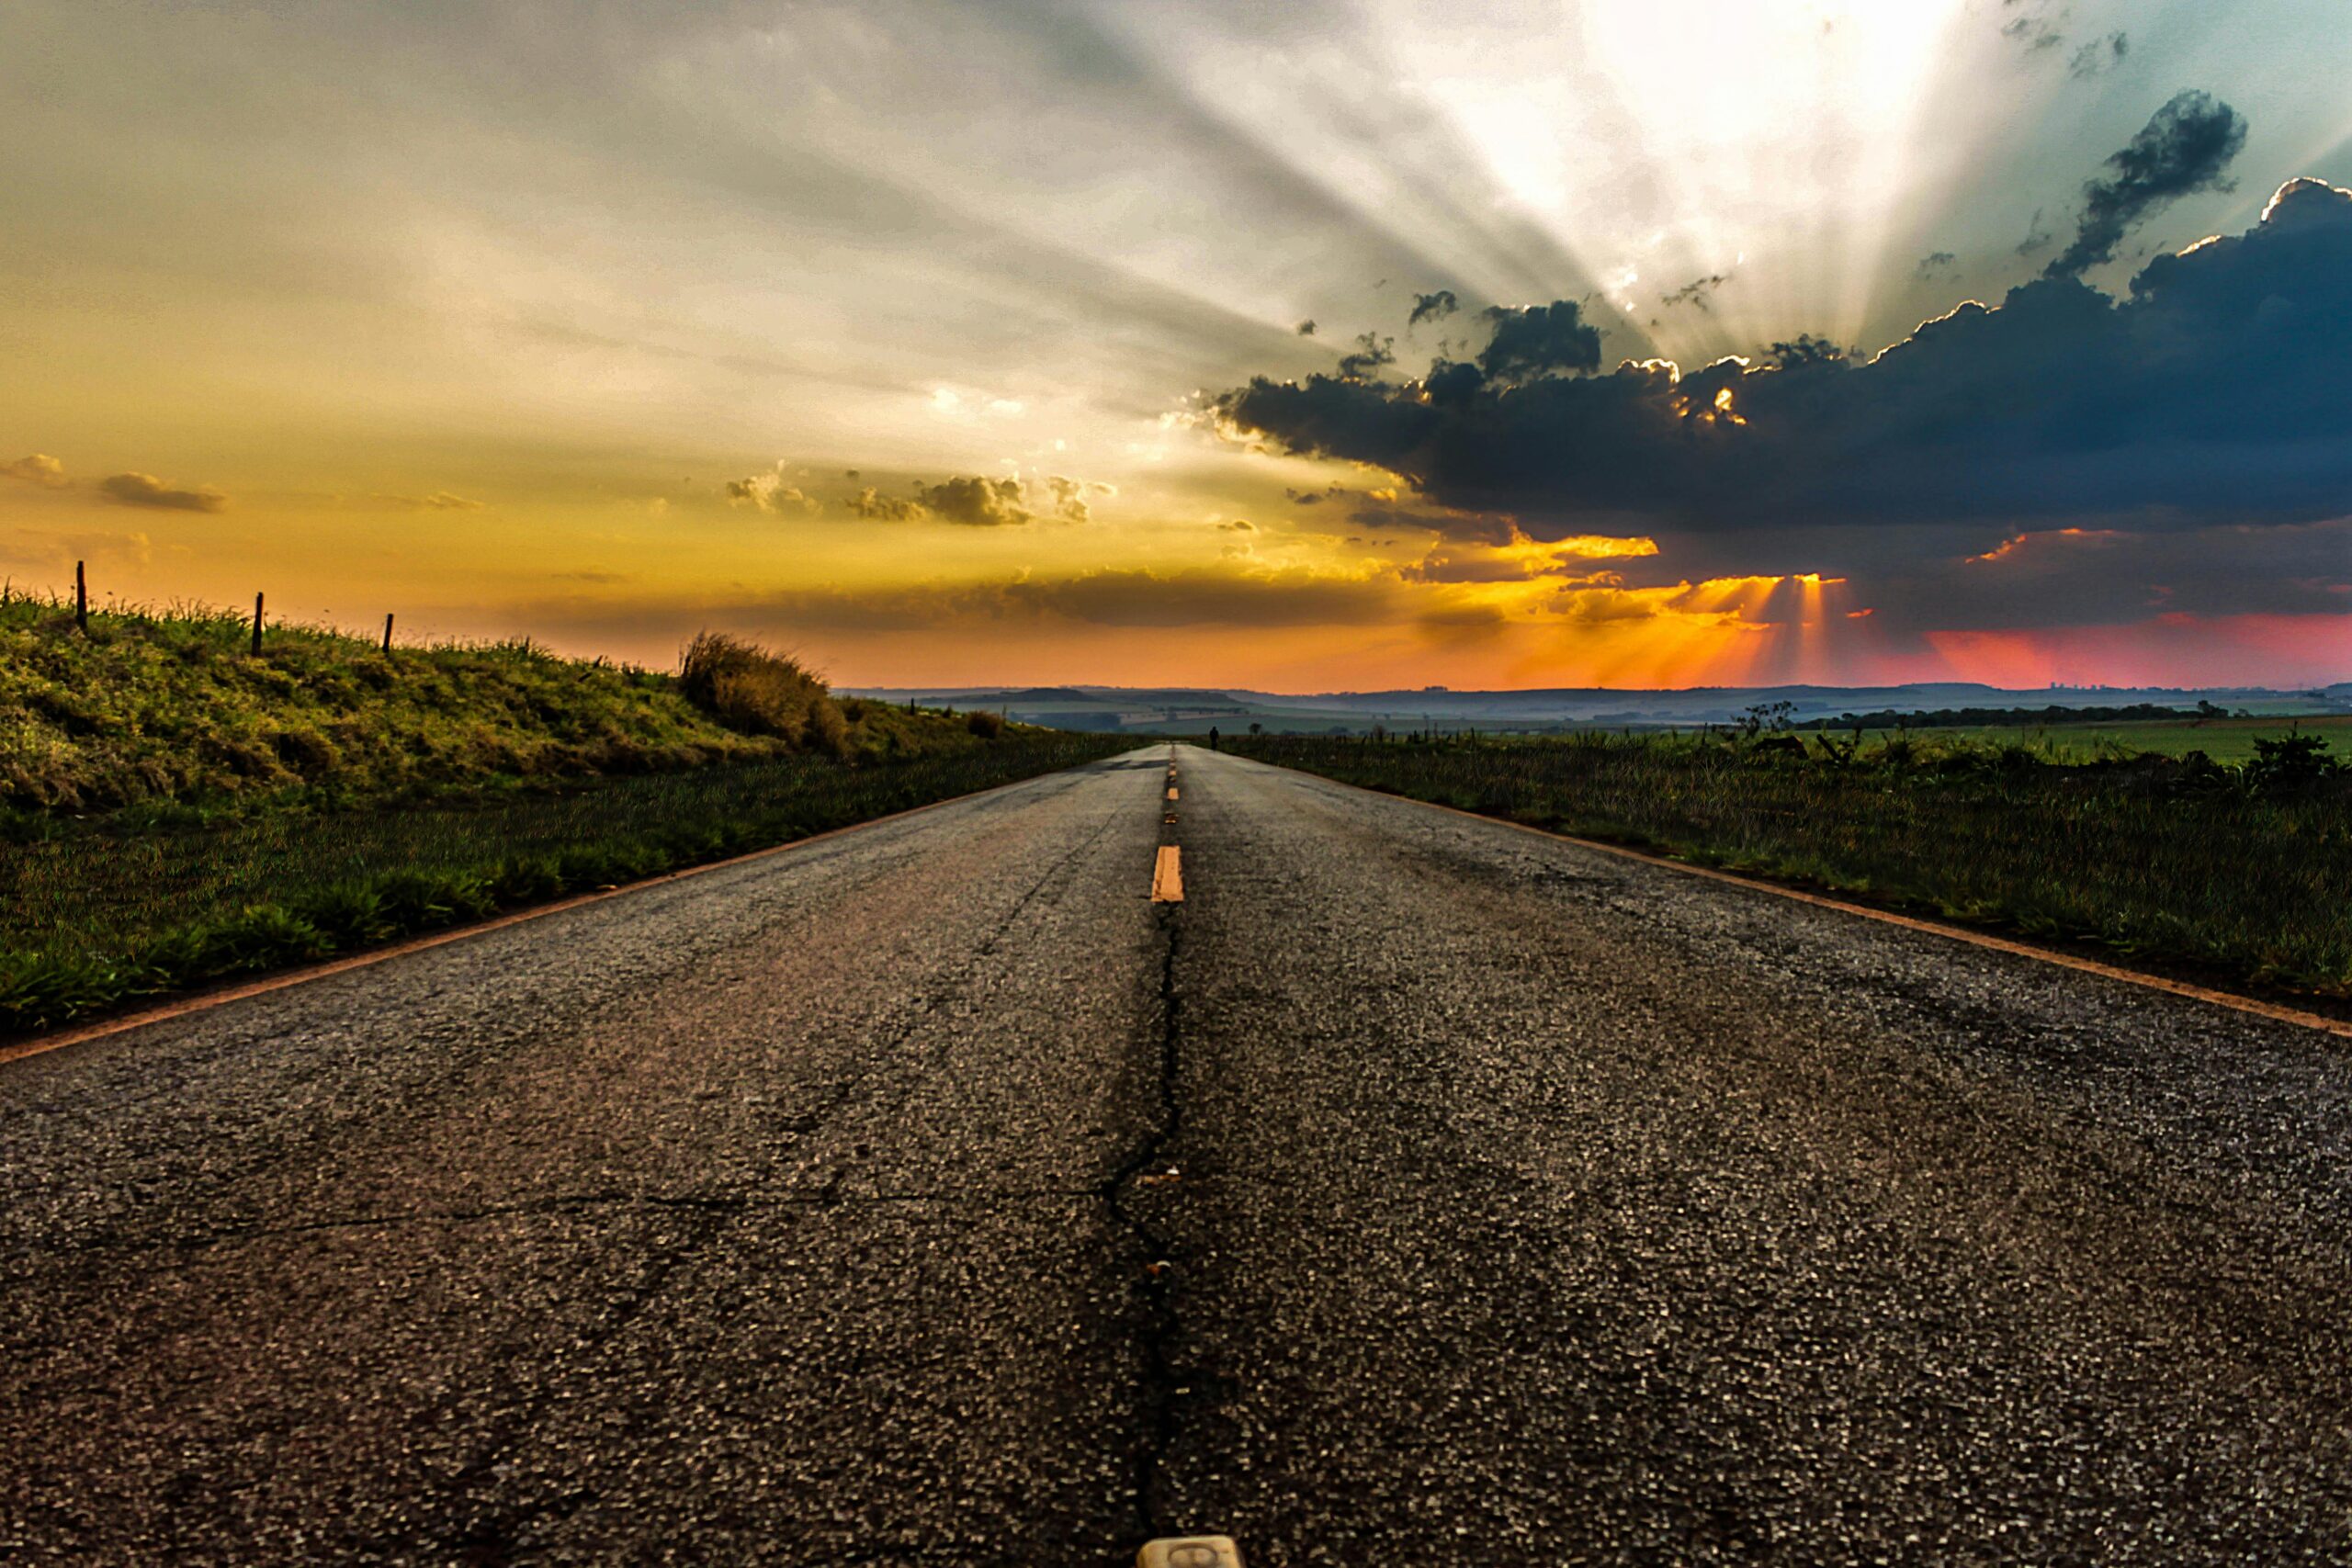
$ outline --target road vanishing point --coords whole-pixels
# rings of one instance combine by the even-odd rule
[[[1152,1537],[1230,1535],[1248,1564],[2342,1562],[2352,1556],[2352,1043],[2335,1035],[1180,745],[1138,752],[0,1065],[0,1562],[1125,1564]]]

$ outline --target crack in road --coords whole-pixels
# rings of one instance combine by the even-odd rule
[[[1176,1247],[1171,1235],[1145,1217],[1134,1204],[1131,1194],[1158,1168],[1182,1128],[1176,1084],[1181,1067],[1182,1016],[1176,973],[1182,927],[1181,906],[1162,904],[1155,911],[1163,939],[1159,996],[1160,1027],[1156,1091],[1157,1123],[1126,1160],[1104,1183],[1102,1191],[1114,1220],[1133,1235],[1147,1260],[1136,1285],[1145,1310],[1141,1337],[1142,1374],[1138,1392],[1144,1439],[1137,1450],[1134,1487],[1137,1526],[1145,1540],[1162,1535],[1157,1493],[1162,1456],[1176,1438],[1178,1377],[1170,1355],[1177,1335],[1178,1314],[1173,1300]]]

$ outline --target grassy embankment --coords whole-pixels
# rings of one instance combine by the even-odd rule
[[[2346,997],[2352,982],[2352,773],[2311,743],[2277,746],[2243,766],[2153,756],[2064,765],[2024,747],[1904,739],[1847,750],[1847,739],[1594,737],[1556,739],[1452,739],[1430,743],[1287,738],[1239,739],[1235,750],[1347,782],[1719,866],[1819,886],[1946,918],[2100,947],[2137,961],[2191,966],[2229,979]]]
[[[18,599],[0,607],[0,1033],[45,1027],[224,977],[343,953],[571,892],[596,888],[775,843],[1116,752],[1131,742],[1003,725],[992,714],[959,715],[834,697],[790,660],[723,638],[697,639],[677,676],[554,657],[526,643],[397,649],[313,627],[271,627],[256,660],[241,617],[207,613],[93,615],[86,636],[58,604]]]

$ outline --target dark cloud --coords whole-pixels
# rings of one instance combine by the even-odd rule
[[[1712,297],[1715,290],[1729,280],[1729,274],[1716,274],[1697,278],[1669,293],[1660,296],[1661,303],[1668,308],[1687,303],[1704,313],[1710,312]]]
[[[1440,321],[1459,310],[1458,299],[1451,289],[1441,289],[1428,294],[1416,294],[1408,321],[1408,329],[1425,321]]]
[[[1295,329],[1297,336],[1314,336],[1317,331],[1317,322],[1312,319],[1306,319],[1300,321]]]
[[[37,453],[0,465],[0,475],[48,488],[63,488],[70,484],[62,462],[51,456]]]
[[[2070,277],[2112,258],[2124,235],[2140,221],[2184,195],[2227,186],[2225,170],[2247,140],[2247,123],[2233,107],[2202,92],[2182,91],[2160,107],[2132,141],[2106,161],[2111,175],[2092,179],[2084,186],[2085,209],[2076,238],[2045,267],[2045,277]]]
[[[1937,251],[1920,259],[1915,267],[1913,277],[1921,281],[1934,281],[1943,279],[1956,264],[1957,259],[1954,254],[1947,251]]]
[[[2099,528],[2044,529],[2014,534],[1970,558],[1948,558],[1874,575],[1868,602],[1900,624],[1965,629],[2011,629],[2063,625],[2131,625],[2162,614],[2213,618],[2251,614],[2322,615],[2352,613],[2352,520],[2337,519],[2312,524],[2265,525],[2233,525],[2156,533]]]
[[[1476,367],[1437,361],[1420,380],[1385,386],[1315,376],[1295,383],[1258,378],[1216,400],[1230,425],[1283,451],[1363,462],[1405,477],[1427,501],[1470,514],[1515,516],[1535,537],[1662,525],[1688,535],[1758,537],[1773,529],[1947,525],[1967,532],[2121,518],[2139,529],[2300,521],[2352,513],[2352,410],[2341,389],[2352,344],[2352,193],[2301,180],[2283,188],[2253,231],[2151,261],[2119,301],[2071,276],[2047,277],[2014,289],[1997,309],[1969,302],[1866,363],[1804,337],[1751,363],[1729,359],[1684,375],[1661,363],[1624,364],[1610,374],[1530,372],[1510,384]]]
[[[226,509],[229,497],[209,487],[185,489],[171,488],[153,476],[137,472],[125,472],[107,477],[98,485],[102,492],[120,504],[160,509],[218,513]]]
[[[1341,378],[1352,380],[1369,379],[1380,370],[1395,362],[1394,338],[1384,338],[1367,331],[1357,338],[1358,351],[1341,357],[1338,368]]]
[[[1227,567],[1159,572],[1137,569],[1107,569],[1064,577],[1023,577],[980,583],[852,591],[820,588],[780,593],[751,604],[725,607],[730,617],[751,623],[772,620],[797,635],[824,631],[876,632],[907,631],[935,635],[943,626],[987,626],[1055,620],[1114,628],[1159,628],[1197,626],[1253,627],[1389,625],[1410,608],[1408,587],[1393,577],[1324,576],[1302,571],[1252,572]],[[697,604],[695,614],[709,615],[712,607]]]
[[[983,477],[958,477],[933,485],[916,485],[915,504],[942,521],[970,526],[997,526],[1024,524],[1033,520],[1034,514],[1025,508],[1023,488],[1016,478],[992,479]]]
[[[1577,301],[1563,300],[1526,308],[1490,307],[1482,317],[1493,325],[1492,338],[1477,358],[1476,368],[1487,380],[1508,382],[1566,372],[1596,370],[1600,362],[1600,333],[1582,320],[1581,306]]]

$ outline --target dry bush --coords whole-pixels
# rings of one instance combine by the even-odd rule
[[[972,734],[983,739],[995,739],[1002,734],[1006,722],[1001,714],[984,710],[975,710],[967,716],[967,727]]]
[[[721,633],[697,632],[680,658],[680,688],[688,700],[727,727],[743,732],[775,736],[796,745],[814,746],[837,753],[846,741],[846,723],[823,682],[792,660],[750,641]]]

